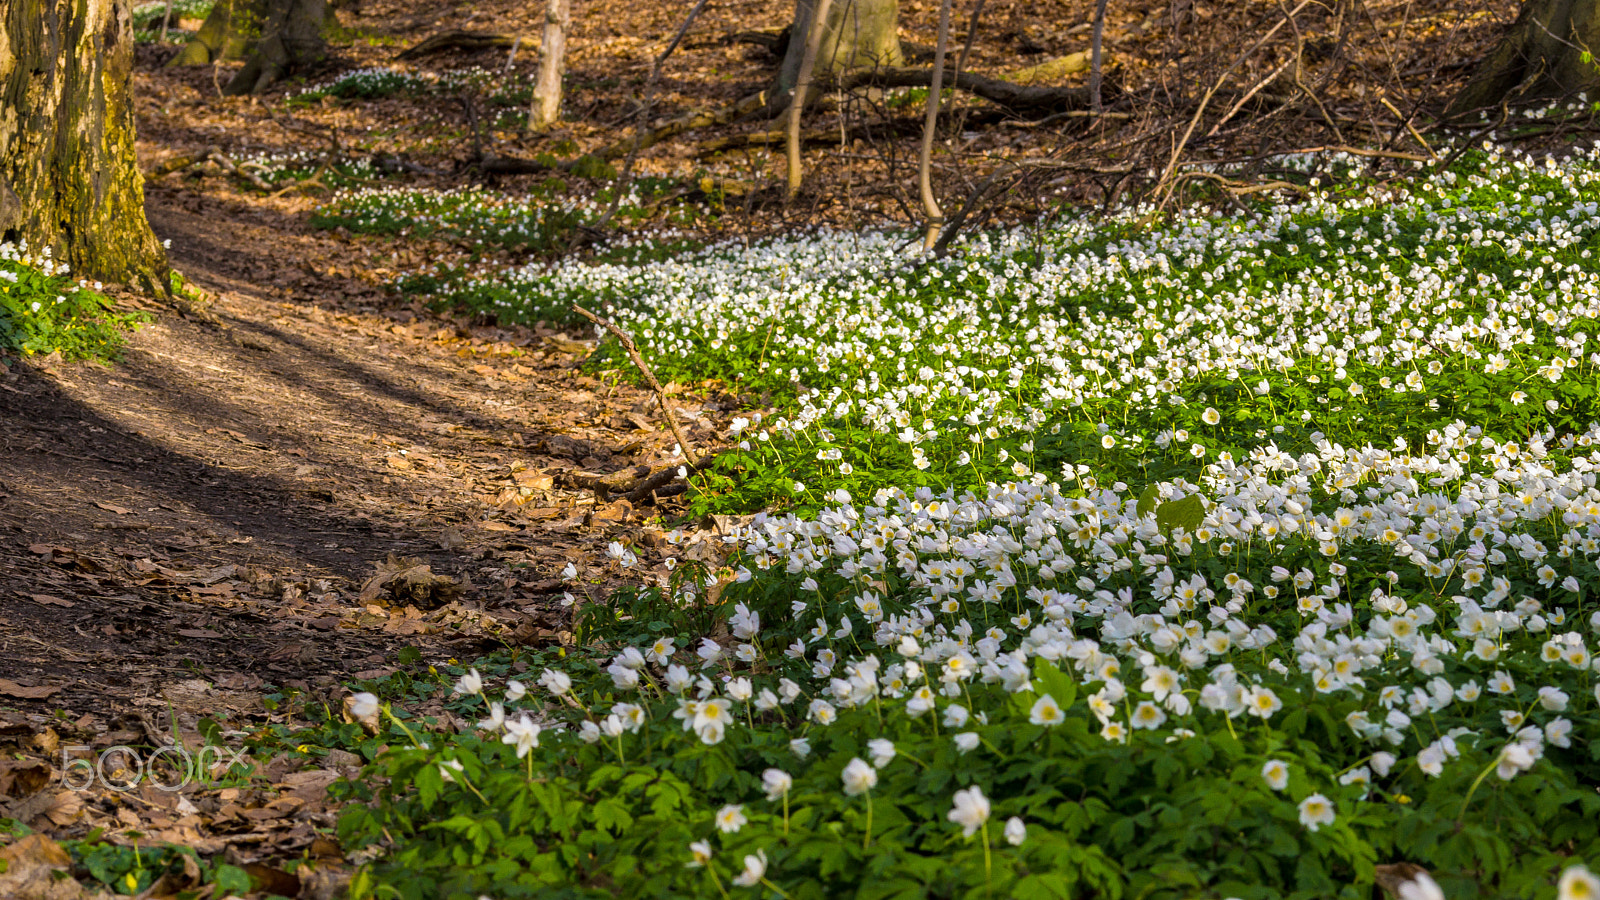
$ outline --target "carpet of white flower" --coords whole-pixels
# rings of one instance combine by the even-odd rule
[[[731,883],[789,896],[876,895],[814,848],[845,835],[867,847],[899,828],[898,852],[958,860],[961,841],[981,831],[983,854],[961,891],[1002,887],[1005,896],[1113,895],[1155,885],[1188,896],[1333,896],[1373,882],[1373,864],[1414,859],[1435,873],[1412,882],[1413,896],[1596,896],[1600,885],[1581,863],[1600,860],[1600,654],[1600,404],[1600,153],[1537,162],[1488,149],[1478,165],[1358,193],[1272,206],[1248,217],[1194,216],[1159,226],[1142,211],[972,239],[948,262],[908,257],[898,236],[825,234],[638,265],[545,264],[488,276],[503,317],[537,318],[570,301],[606,304],[661,370],[771,393],[778,412],[736,422],[741,446],[715,484],[797,504],[800,512],[757,516],[742,534],[727,626],[711,634],[639,632],[606,664],[546,668],[543,698],[513,682],[483,725],[530,768],[596,767],[599,753],[680,772],[711,805],[676,831],[678,850],[642,842],[631,860],[677,852],[674,878],[708,877],[723,890],[719,853],[749,853],[725,872]],[[678,767],[693,746],[735,749],[723,778],[701,785]],[[938,879],[863,853],[849,862],[926,888]],[[802,840],[791,833],[791,793],[813,810]],[[1071,856],[1061,846],[1093,842],[1117,860]],[[456,687],[489,703],[475,672]],[[991,859],[990,815],[1008,820]],[[943,801],[920,805],[904,795],[932,791]],[[904,771],[893,798],[878,781]],[[1184,794],[1191,782],[1229,799]]]
[[[516,248],[546,249],[578,227],[600,219],[609,207],[606,198],[576,197],[557,202],[539,198],[515,198],[478,188],[435,190],[423,188],[382,187],[341,190],[313,213],[313,224],[327,228],[344,226],[351,231],[421,237],[450,236],[466,241]],[[618,205],[618,215],[625,220],[639,214],[641,200],[637,188],[622,198]]]

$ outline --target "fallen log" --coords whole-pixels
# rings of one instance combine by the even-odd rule
[[[1023,85],[964,71],[941,82],[944,86],[968,92],[1014,111],[1067,110],[1088,109],[1090,93],[1086,87],[1058,87]],[[833,86],[840,90],[849,91],[863,88],[930,87],[934,70],[902,67],[883,68],[853,70],[838,78]]]
[[[479,50],[511,47],[516,40],[513,36],[505,34],[459,30],[453,30],[432,35],[417,44],[398,53],[395,59],[408,60],[452,49]]]

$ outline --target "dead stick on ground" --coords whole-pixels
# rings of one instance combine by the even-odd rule
[[[671,431],[676,438],[686,460],[697,469],[700,465],[698,457],[682,432],[676,417],[676,411],[669,403],[665,392],[648,365],[643,359],[631,337],[611,322],[580,306],[574,305],[572,309],[613,334],[623,346],[636,366],[644,376],[655,393]]]
[[[1423,148],[1428,154],[1431,161],[1437,161],[1438,157],[1429,144],[1412,124],[1411,118],[1404,115],[1387,99],[1380,95],[1379,101],[1400,119],[1404,127],[1409,133]]]
[[[1230,75],[1286,24],[1293,22],[1294,17],[1309,4],[1311,0],[1304,0],[1284,15],[1284,19],[1278,22],[1240,55],[1205,93],[1181,138],[1175,143],[1168,162],[1157,182],[1156,188],[1153,194],[1158,201],[1164,203],[1164,198],[1170,191],[1169,183],[1177,167],[1183,152],[1200,121],[1211,99]]]
[[[213,147],[208,152],[207,156],[235,176],[247,181],[261,190],[271,192],[272,186],[259,177],[241,168],[218,148]]]

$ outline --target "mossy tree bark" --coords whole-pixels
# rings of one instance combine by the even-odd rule
[[[328,26],[331,10],[327,0],[219,0],[195,37],[170,61],[168,65],[201,65],[221,60],[245,59],[245,65],[226,85],[224,93],[230,95],[258,93],[291,71],[313,65],[325,58],[327,50],[324,29]]]
[[[133,47],[131,0],[7,0],[0,11],[0,239],[27,241],[32,248],[47,248],[80,276],[139,284],[157,291],[165,281],[166,256],[146,221],[143,203],[143,180],[135,162],[134,117],[130,93]]]
[[[1446,115],[1450,117],[1500,105],[1504,100],[1564,97],[1587,91],[1590,100],[1600,99],[1600,70],[1594,60],[1584,61],[1586,51],[1600,57],[1600,0],[1526,0],[1516,20],[1490,53],[1480,61],[1468,83],[1452,101]]]
[[[198,31],[166,65],[172,66],[205,65],[219,60],[234,61],[243,59],[249,51],[254,35],[259,33],[260,16],[259,3],[252,0],[217,0]]]
[[[826,10],[825,23],[815,60],[815,75],[818,80],[854,69],[899,66],[904,62],[898,35],[898,0],[833,0]],[[820,0],[796,0],[794,21],[791,34],[773,93],[786,97],[798,83],[807,41]]]

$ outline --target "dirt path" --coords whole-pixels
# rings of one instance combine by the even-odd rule
[[[0,376],[0,677],[31,691],[0,690],[0,706],[76,716],[163,701],[164,687],[194,678],[245,688],[269,682],[323,693],[345,675],[383,667],[401,645],[418,645],[427,657],[462,656],[503,643],[554,642],[567,620],[559,573],[570,560],[586,573],[596,598],[619,573],[604,554],[613,539],[636,545],[651,564],[661,509],[602,503],[566,480],[573,472],[608,473],[664,461],[671,443],[647,397],[629,386],[608,385],[580,373],[572,342],[521,330],[470,328],[408,309],[379,312],[370,286],[329,270],[363,248],[258,208],[231,208],[227,200],[153,189],[148,202],[156,234],[171,241],[174,266],[215,296],[207,319],[162,313],[134,336],[121,366],[57,365]],[[404,598],[364,585],[391,555],[418,561],[449,581]],[[710,439],[717,411],[687,400],[691,440]]]

